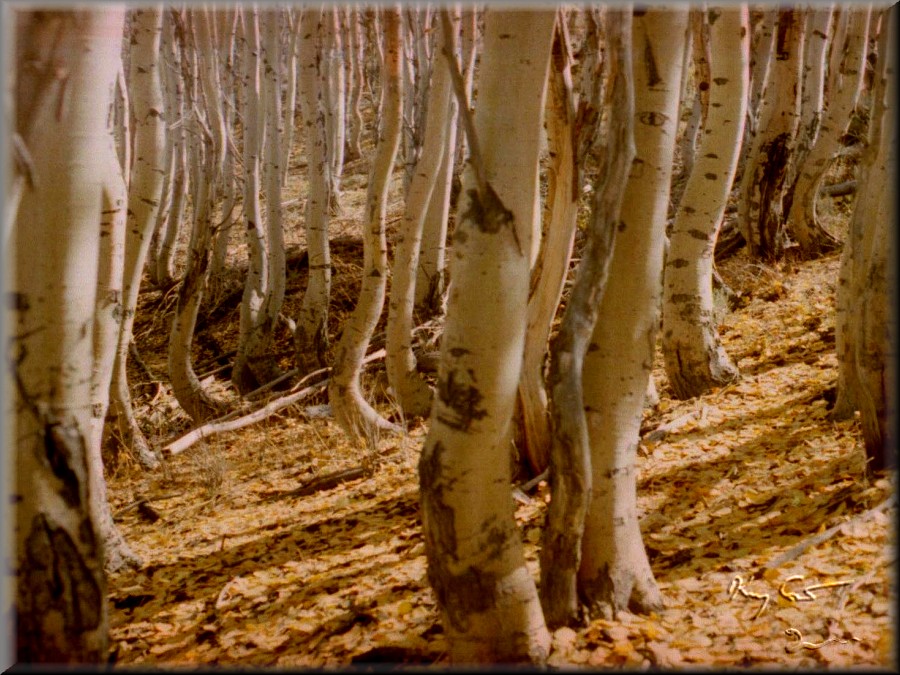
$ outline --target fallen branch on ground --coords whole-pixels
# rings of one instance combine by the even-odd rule
[[[823,532],[807,539],[803,541],[777,558],[762,566],[764,570],[774,569],[797,558],[808,549],[826,541],[831,538],[843,528],[853,523],[866,520],[874,514],[884,510],[894,502],[894,497],[891,496],[879,505],[854,517],[847,521],[834,526]]]
[[[262,407],[241,417],[234,419],[221,418],[208,423],[191,431],[164,447],[163,451],[171,455],[177,454],[186,450],[199,441],[214,435],[243,428],[265,419],[276,412],[297,402],[325,390],[330,380],[326,380],[273,400]],[[383,348],[365,357],[363,365],[385,357],[386,352]]]

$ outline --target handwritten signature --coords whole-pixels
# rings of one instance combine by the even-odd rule
[[[815,643],[803,640],[803,637],[800,631],[794,628],[788,628],[783,632],[788,636],[796,639],[796,642],[785,647],[786,653],[794,653],[802,649],[817,650],[826,645],[832,643],[837,643],[846,644],[852,641],[861,642],[860,638],[852,637],[849,639],[843,639],[831,637],[819,643]]]

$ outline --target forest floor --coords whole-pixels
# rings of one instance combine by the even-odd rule
[[[551,665],[581,667],[894,667],[894,605],[893,479],[866,479],[858,420],[830,420],[837,376],[833,316],[839,256],[768,266],[749,262],[740,253],[718,267],[723,277],[741,296],[740,306],[720,318],[724,346],[741,370],[741,380],[691,401],[674,400],[657,357],[658,406],[646,409],[638,460],[638,503],[644,540],[666,607],[649,617],[622,612],[614,621],[596,620],[577,630],[565,628],[554,632]],[[123,535],[145,562],[142,570],[113,574],[109,580],[111,643],[118,667],[216,665],[343,668],[354,664],[448,665],[446,641],[428,582],[418,509],[417,459],[428,425],[415,421],[405,434],[351,443],[328,415],[320,393],[239,431],[216,435],[165,461],[162,469],[146,472],[125,452],[109,465],[109,497]],[[162,446],[191,428],[164,382],[166,341],[174,296],[148,288],[142,295],[135,331],[137,348],[149,370],[130,369],[138,416],[150,440]],[[200,319],[195,348],[197,371],[223,389],[237,322],[241,274],[237,270]],[[538,578],[538,544],[548,497],[546,482],[514,493],[530,571]],[[336,239],[333,336],[357,295],[349,279],[360,274],[361,244],[347,237]],[[364,166],[345,180],[345,214],[336,225],[351,226],[364,201]],[[287,315],[293,316],[306,281],[302,261],[294,254],[289,265]],[[383,362],[374,361],[364,379],[374,399],[384,385]],[[290,368],[290,339],[286,334],[279,341],[284,366]],[[288,221],[300,222],[300,205],[288,209]],[[347,479],[328,489],[322,480],[334,476]],[[390,416],[392,406],[381,397],[377,407]]]

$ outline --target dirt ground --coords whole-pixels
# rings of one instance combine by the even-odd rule
[[[833,315],[839,256],[770,266],[750,263],[740,254],[719,267],[722,276],[741,296],[740,307],[721,316],[720,329],[725,347],[740,368],[741,380],[691,401],[673,400],[659,358],[654,372],[661,402],[646,410],[638,459],[641,526],[653,570],[667,603],[665,609],[648,617],[622,613],[613,621],[596,620],[580,630],[556,630],[550,664],[579,667],[894,667],[895,608],[892,479],[866,479],[858,420],[835,422],[828,418],[837,380]],[[373,664],[448,665],[446,641],[428,582],[419,520],[416,465],[427,425],[416,421],[406,433],[352,444],[326,414],[324,394],[317,393],[245,429],[217,435],[167,459],[160,470],[145,472],[126,451],[108,463],[109,493],[115,520],[145,564],[141,570],[110,576],[111,643],[118,667],[208,665],[311,667]],[[191,428],[165,385],[165,347],[175,297],[145,286],[135,329],[137,349],[149,371],[130,366],[138,418],[151,441],[164,446]],[[241,275],[235,266],[202,312],[195,347],[196,370],[215,388],[223,391],[235,338]],[[365,162],[346,170],[344,213],[335,221],[335,288],[331,330],[335,337],[356,296],[362,249],[351,233],[364,200]],[[544,482],[514,493],[529,566],[537,580],[538,545],[548,494]],[[286,314],[292,316],[302,297],[306,272],[298,255],[303,237],[291,235]],[[384,394],[383,361],[372,362],[363,381],[385,416],[395,414]],[[297,201],[286,208],[287,227],[301,230],[302,204]],[[290,368],[291,338],[284,329],[277,344],[284,368]],[[394,181],[392,219],[398,219],[400,181]],[[238,238],[231,260],[246,261]],[[330,487],[322,481],[343,471],[343,480]]]

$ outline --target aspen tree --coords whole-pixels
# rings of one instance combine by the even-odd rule
[[[530,266],[529,253],[535,228],[534,205],[537,192],[541,125],[555,16],[552,10],[519,11],[490,8],[485,12],[485,30],[478,100],[472,124],[470,115],[466,130],[473,157],[464,171],[451,262],[452,281],[442,342],[437,391],[428,434],[419,463],[421,509],[430,583],[437,597],[453,663],[544,663],[550,643],[534,583],[525,562],[509,493],[511,424],[521,367]]]
[[[167,289],[175,285],[175,258],[178,236],[183,224],[187,192],[187,161],[184,128],[182,124],[173,124],[166,134],[166,145],[165,156],[169,160],[163,165],[169,167],[165,173],[161,204],[150,252],[150,279],[157,287]],[[163,13],[163,28],[160,59],[165,109],[168,118],[180,120],[184,118],[184,99],[180,74],[181,66],[175,31],[175,12],[171,9]]]
[[[577,582],[585,520],[591,496],[591,454],[582,385],[584,357],[593,332],[605,290],[628,173],[635,155],[634,136],[634,101],[631,46],[631,7],[607,11],[606,37],[610,76],[606,144],[603,150],[602,182],[594,194],[593,210],[582,257],[550,355],[548,386],[551,390],[550,501],[541,549],[541,600],[547,623],[552,629],[581,619]]]
[[[301,115],[306,133],[305,142],[307,157],[307,178],[309,187],[304,216],[309,268],[308,282],[294,332],[297,365],[301,375],[325,366],[325,355],[328,348],[327,321],[331,287],[331,262],[328,229],[330,214],[331,173],[327,155],[328,139],[324,122],[325,114],[325,95],[317,72],[318,64],[317,49],[322,33],[320,8],[304,8],[299,19],[300,43],[298,56],[299,88]]]
[[[108,111],[120,59],[125,9],[119,4],[96,9],[33,12],[21,10],[15,15],[18,36],[51,38],[27,50],[31,59],[17,62],[16,72],[31,71],[44,95],[31,111],[33,123],[21,139],[32,160],[33,184],[23,193],[10,241],[11,282],[11,368],[7,371],[15,444],[15,479],[11,503],[14,526],[13,572],[16,582],[14,610],[16,662],[23,663],[105,663],[108,656],[106,585],[103,569],[103,544],[90,500],[89,447],[92,440],[92,390],[110,385],[94,379],[94,335],[99,266],[103,182],[110,166]],[[31,105],[25,98],[35,80],[19,83],[15,91],[17,112]],[[48,34],[31,30],[37,21],[56,28]]]
[[[127,376],[126,366],[133,335],[133,325],[142,276],[162,195],[165,152],[165,106],[162,95],[160,65],[160,44],[162,28],[162,6],[150,5],[144,9],[135,9],[131,38],[129,88],[130,105],[134,118],[133,135],[134,159],[128,191],[128,220],[126,230],[123,286],[122,323],[110,394],[111,404],[122,437],[146,468],[158,466],[158,460],[150,448],[134,416]]]
[[[580,135],[592,135],[594,130],[590,123],[577,126],[571,69],[572,55],[565,23],[559,20],[553,48],[544,125],[547,135],[549,162],[547,169],[547,195],[544,207],[546,221],[538,260],[531,272],[531,286],[526,312],[526,333],[521,380],[518,398],[521,413],[524,453],[532,472],[537,476],[546,468],[550,442],[547,392],[544,386],[543,370],[552,323],[562,294],[574,243],[579,197],[577,167],[584,158],[577,156]]]
[[[260,15],[256,7],[243,9],[244,37],[243,63],[244,67],[243,101],[244,219],[250,257],[241,308],[239,342],[231,379],[240,393],[247,393],[279,377],[281,373],[272,355],[274,332],[285,294],[286,268],[281,210],[280,124],[281,120],[278,47],[279,9],[267,9]],[[264,172],[265,178],[266,212],[264,218],[260,199]],[[260,39],[260,23],[264,34],[265,46]]]
[[[285,89],[283,111],[283,120],[281,124],[283,131],[280,136],[281,187],[286,188],[294,137],[295,119],[297,104],[297,54],[299,41],[298,18],[297,10],[289,6],[283,9],[288,32],[287,38],[284,45],[284,58],[285,66],[284,85]],[[278,67],[276,74],[281,71]]]
[[[768,80],[762,92],[759,115],[759,131],[752,139],[752,145],[741,182],[738,210],[739,220],[751,257],[769,259],[781,257],[787,243],[784,226],[786,214],[784,200],[800,119],[801,77],[805,34],[802,29],[805,10],[798,8],[780,8],[773,48],[773,57]]]
[[[207,392],[194,371],[191,350],[198,313],[207,287],[213,228],[212,207],[216,200],[218,156],[214,137],[207,125],[197,80],[198,60],[204,57],[204,51],[194,48],[192,61],[185,70],[186,107],[195,113],[185,121],[188,139],[189,173],[192,180],[191,202],[193,207],[191,234],[184,276],[179,286],[167,351],[167,368],[173,394],[184,411],[197,423],[217,415],[224,406],[224,402],[218,400]],[[208,104],[217,106],[220,102],[207,100]]]
[[[837,297],[836,340],[839,373],[838,397],[833,414],[837,418],[846,417],[859,410],[869,472],[896,465],[888,457],[896,448],[895,416],[896,400],[892,385],[896,377],[896,356],[892,346],[896,344],[896,316],[892,316],[890,292],[896,289],[896,274],[890,253],[896,251],[895,213],[890,191],[896,181],[896,91],[894,61],[896,57],[894,8],[884,12],[878,43],[878,71],[873,88],[873,100],[868,143],[861,162],[859,180],[861,185],[851,220],[849,233],[842,255]]]
[[[458,102],[455,96],[451,98],[447,121],[448,131],[440,169],[436,183],[429,200],[423,228],[422,239],[415,285],[415,313],[423,320],[443,313],[442,303],[445,291],[446,257],[446,243],[452,184],[456,162],[456,150],[458,143],[459,119]],[[460,47],[466,42],[473,44],[471,37],[476,27],[476,10],[468,6],[462,10]],[[475,59],[474,48],[459,54],[462,59],[464,84],[467,98],[471,98]]]
[[[432,390],[416,370],[416,358],[412,349],[413,314],[415,298],[415,285],[423,230],[429,203],[437,182],[447,147],[446,139],[449,132],[448,116],[451,99],[451,77],[449,68],[440,65],[432,70],[433,80],[428,88],[427,114],[420,154],[412,173],[401,228],[395,243],[386,333],[386,363],[389,382],[398,403],[406,416],[426,416],[431,408]],[[438,59],[456,58],[458,26],[460,18],[457,10],[452,23],[448,21],[441,31]]]
[[[853,111],[856,107],[863,84],[868,29],[871,5],[841,7],[838,12],[827,77],[828,104],[818,126],[818,135],[799,168],[786,224],[789,233],[805,256],[813,256],[836,248],[839,242],[822,227],[817,214],[816,197],[824,175],[841,146],[841,138],[848,128]]]
[[[709,71],[707,80],[698,82],[709,92],[708,109],[696,155],[694,169],[689,176],[672,225],[664,270],[664,292],[662,320],[662,348],[667,376],[676,397],[682,399],[697,396],[737,379],[738,371],[721,344],[714,316],[712,285],[714,247],[736,171],[746,114],[749,71],[748,17],[746,7],[727,7],[711,5],[705,13],[709,34]]]
[[[688,14],[686,7],[657,7],[634,10],[632,33],[635,108],[634,131],[636,152],[625,190],[607,285],[584,362],[583,394],[591,447],[592,496],[586,521],[578,579],[580,595],[592,614],[610,615],[628,607],[644,612],[660,608],[662,599],[648,562],[639,527],[636,503],[636,451],[644,402],[651,370],[658,329],[667,209],[675,142],[684,45]]]
[[[91,386],[91,428],[87,446],[88,466],[89,504],[104,543],[104,566],[107,571],[114,572],[127,567],[139,568],[143,561],[133,551],[114,522],[108,500],[102,455],[103,434],[110,399],[111,381],[118,348],[121,320],[125,238],[127,219],[127,189],[118,159],[113,136],[109,134],[107,141],[107,149],[103,156],[105,163],[101,192],[102,196],[96,301],[93,342],[93,362]]]
[[[349,124],[347,144],[347,160],[359,159],[362,155],[361,140],[365,124],[362,115],[362,95],[365,77],[363,68],[365,56],[360,11],[358,5],[354,5],[349,10],[349,16],[347,28],[348,60],[348,77],[351,81],[348,98],[348,108]]]
[[[340,213],[341,180],[343,171],[346,130],[345,65],[342,34],[340,29],[339,10],[337,6],[325,4],[321,18],[324,30],[320,56],[320,75],[323,79],[323,88],[325,104],[325,122],[328,141],[326,145],[331,179],[331,188],[329,194],[331,212]]]
[[[396,7],[385,7],[384,14],[385,59],[382,76],[381,121],[369,180],[363,226],[364,257],[360,297],[354,310],[346,321],[336,353],[328,390],[330,403],[336,420],[348,435],[355,437],[367,437],[377,429],[397,431],[398,427],[384,418],[365,400],[361,388],[360,377],[365,353],[383,307],[388,270],[385,226],[389,183],[400,142],[402,89],[400,9]]]

